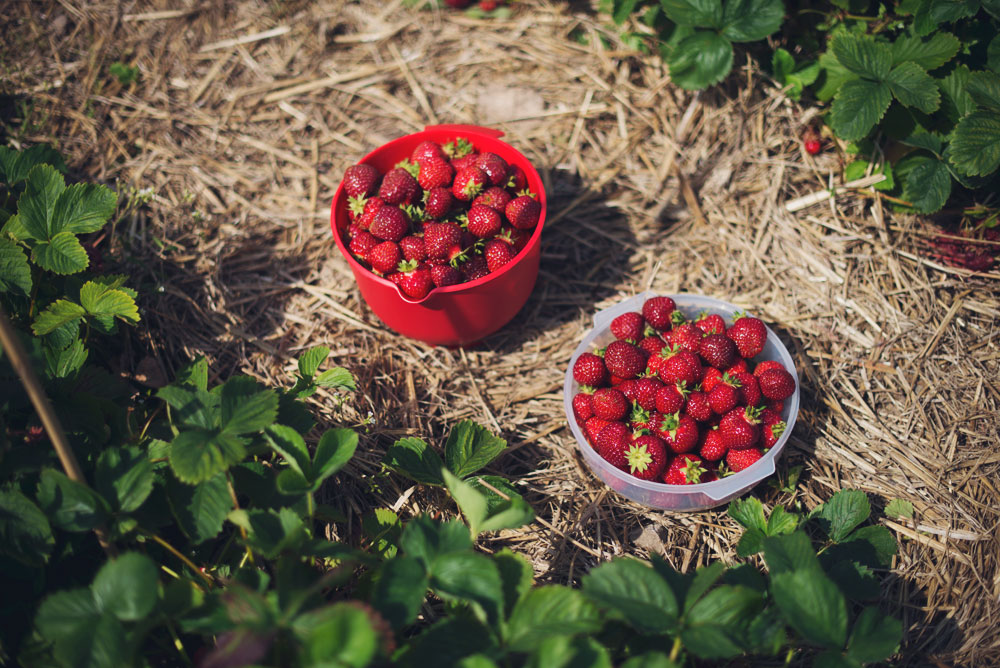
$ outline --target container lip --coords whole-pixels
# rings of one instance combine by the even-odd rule
[[[336,245],[354,271],[363,271],[368,274],[368,278],[385,287],[394,289],[401,298],[411,303],[422,303],[435,295],[454,293],[474,289],[501,277],[527,258],[529,247],[539,244],[547,212],[547,200],[543,182],[539,173],[532,163],[517,149],[500,139],[495,130],[466,125],[440,125],[429,126],[422,131],[398,137],[372,150],[354,164],[363,164],[370,161],[394,145],[401,144],[416,138],[441,132],[446,132],[456,137],[473,138],[502,144],[524,162],[517,165],[524,170],[529,182],[534,181],[538,186],[537,198],[541,205],[539,220],[525,245],[512,260],[498,270],[476,280],[443,287],[434,287],[425,299],[416,302],[404,296],[399,287],[391,281],[372,272],[357,260],[347,247],[337,226],[337,203],[343,197],[344,184],[342,179],[334,195],[330,209],[330,224]]]
[[[680,496],[704,495],[720,503],[727,499],[745,492],[776,471],[776,461],[790,437],[796,422],[800,406],[800,381],[794,361],[787,349],[771,328],[765,324],[768,341],[776,345],[779,357],[796,379],[796,391],[786,403],[788,415],[785,430],[773,447],[754,465],[732,475],[711,482],[679,486],[652,481],[640,480],[606,463],[588,442],[577,423],[572,410],[573,387],[575,380],[572,375],[573,365],[581,353],[590,351],[592,341],[598,335],[597,326],[587,331],[571,358],[564,377],[564,409],[568,423],[580,449],[589,466],[599,466],[605,473],[629,486],[651,493],[668,493]],[[667,296],[673,298],[679,308],[692,307],[694,301],[702,302],[696,306],[701,309],[705,301],[710,302],[732,313],[743,309],[733,304],[704,295],[690,293],[662,294],[647,291],[629,298],[595,314],[595,319],[610,310],[618,313],[641,309],[642,302],[653,296]]]

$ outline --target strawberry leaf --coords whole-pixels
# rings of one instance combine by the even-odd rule
[[[87,268],[89,264],[89,259],[85,250],[75,235],[69,232],[63,231],[55,234],[48,240],[38,241],[33,247],[31,260],[42,268],[57,274],[65,275],[77,273]]]
[[[62,175],[51,166],[43,164],[35,167],[28,173],[24,191],[18,201],[18,216],[21,228],[27,236],[18,238],[38,241],[49,240],[61,229],[54,229],[53,219],[56,215],[55,209],[58,198],[65,189],[65,183]]]
[[[94,184],[74,184],[67,187],[59,196],[53,217],[52,228],[56,231],[66,231],[78,234],[94,232],[102,227],[114,212],[117,204],[117,195],[105,186]]]
[[[58,299],[39,313],[32,325],[33,332],[38,336],[43,336],[67,324],[78,320],[85,316],[86,312],[81,305],[62,299]]]
[[[869,606],[863,609],[855,621],[848,643],[848,657],[862,663],[878,662],[885,660],[897,650],[902,636],[903,629],[900,621],[883,613],[876,607]]]
[[[220,400],[221,414],[221,424],[224,435],[238,435],[258,432],[273,424],[277,416],[278,404],[278,395],[274,390],[264,389],[252,378],[245,376],[237,376],[229,379],[222,387]]]
[[[233,502],[225,476],[220,474],[196,485],[180,484],[174,477],[169,477],[167,484],[167,497],[170,507],[179,526],[184,533],[196,545],[213,538],[219,534],[227,515],[233,507]]]
[[[841,490],[834,494],[829,501],[822,505],[815,516],[829,537],[835,542],[843,542],[852,531],[869,517],[871,510],[869,501],[865,493],[859,490]]]
[[[327,430],[321,437],[316,449],[310,473],[310,480],[316,488],[327,478],[342,469],[354,455],[358,442],[357,433],[350,429],[341,428]]]
[[[616,611],[641,632],[658,633],[669,631],[676,622],[679,609],[677,600],[668,583],[655,570],[644,563],[633,559],[625,558],[603,564],[590,571],[583,579],[582,588],[586,596],[603,607]]]
[[[533,589],[523,596],[511,612],[507,626],[507,636],[508,646],[512,651],[529,652],[535,649],[551,636],[594,632],[603,625],[599,611],[582,592],[569,588],[550,585]]]
[[[0,145],[0,178],[11,186],[15,185],[26,179],[31,169],[40,164],[47,164],[64,173],[66,172],[66,166],[59,152],[47,144],[39,144],[21,151],[17,151]]]
[[[104,450],[98,458],[95,476],[96,488],[103,497],[111,501],[115,511],[130,512],[137,510],[152,492],[154,481],[153,466],[150,459],[136,447]]]
[[[24,564],[35,567],[40,564],[47,563],[55,543],[50,524],[45,515],[31,499],[15,489],[0,489],[0,554],[15,559]]]
[[[732,66],[733,56],[732,44],[727,38],[717,33],[708,31],[699,31],[681,40],[671,52],[668,61],[671,80],[680,87],[689,90],[699,90],[720,81],[729,73]]]
[[[417,482],[441,486],[445,483],[441,473],[443,464],[438,454],[425,442],[418,438],[409,437],[400,439],[388,448],[383,461],[388,468]]]
[[[322,372],[314,379],[317,386],[353,392],[357,389],[353,376],[348,370],[342,367],[336,367]]]
[[[26,295],[30,294],[32,286],[31,272],[27,257],[21,248],[11,240],[0,237],[0,292],[12,292],[16,291]]]
[[[771,594],[786,622],[809,642],[827,648],[838,649],[844,646],[847,634],[847,613],[846,600],[834,582],[818,570],[799,570],[776,573],[771,575]]]
[[[836,94],[829,117],[830,124],[838,136],[848,141],[854,141],[865,137],[872,128],[884,115],[892,99],[892,92],[887,84],[863,79],[854,79],[844,83]]]
[[[105,563],[94,578],[91,588],[98,610],[111,613],[121,621],[137,621],[145,618],[157,604],[158,570],[152,559],[145,555],[137,552],[130,552],[121,555],[111,561]]]
[[[278,424],[272,424],[267,427],[265,433],[265,439],[272,449],[279,453],[286,462],[291,470],[297,473],[305,480],[311,476],[312,466],[308,449],[302,436],[292,428]]]
[[[44,469],[41,474],[37,489],[37,501],[39,506],[54,526],[72,532],[88,532],[106,522],[110,509],[105,499],[93,491],[86,485],[71,479],[61,472],[51,469]]]
[[[739,627],[742,621],[754,618],[763,606],[763,597],[757,592],[741,586],[723,585],[713,590],[701,599],[686,613],[684,627],[681,632],[681,638],[688,649],[699,658],[707,659],[735,657],[745,650],[737,640]]]
[[[891,500],[885,507],[884,514],[888,517],[896,519],[904,518],[908,519],[914,517],[914,508],[911,502],[899,498]]]
[[[181,432],[172,440],[169,458],[170,465],[177,478],[186,484],[196,485],[209,480],[240,461],[246,454],[246,440],[230,433],[220,433],[199,428]]]
[[[780,0],[743,0],[731,1],[724,3],[723,10],[723,21],[725,25],[721,33],[734,42],[748,42],[762,40],[779,29],[784,15],[784,6]]]
[[[121,290],[113,289],[94,281],[89,281],[80,288],[80,301],[87,314],[92,317],[102,331],[108,333],[113,330],[115,318],[135,323],[139,320],[138,310],[133,297]]]
[[[940,96],[932,79],[925,70],[915,63],[907,62],[899,65],[890,72],[886,80],[894,97],[907,107],[912,107],[929,114],[937,110],[940,104]]]
[[[916,36],[901,36],[891,44],[892,60],[893,67],[905,62],[915,63],[927,71],[933,70],[951,60],[958,52],[961,45],[959,39],[950,33],[942,31],[936,33],[929,39],[925,41]]]
[[[872,37],[843,33],[833,39],[830,47],[837,59],[846,69],[855,74],[877,82],[884,81],[889,74],[893,61],[891,49],[888,44],[875,41]]]
[[[975,103],[982,107],[995,111],[1000,111],[1000,75],[993,72],[981,71],[983,72],[972,72],[969,78],[968,85],[968,91]]]
[[[301,355],[298,360],[298,368],[301,375],[305,377],[311,377],[315,375],[319,367],[326,359],[330,353],[330,349],[325,346],[317,346],[310,349]]]
[[[461,478],[465,478],[487,465],[503,452],[507,445],[506,441],[495,436],[488,430],[472,421],[464,420],[453,426],[444,448],[445,460],[448,467],[453,473]]]
[[[931,213],[939,210],[943,207],[951,193],[952,183],[951,175],[946,164],[938,158],[918,152],[906,156],[897,163],[896,173],[903,185],[901,197],[912,205],[914,210],[923,213]]]
[[[503,589],[500,575],[495,563],[485,555],[470,551],[464,551],[442,555],[433,561],[431,568],[430,587],[442,600],[469,604],[485,613],[485,617],[490,625],[497,625],[503,614]]]
[[[722,3],[715,0],[660,0],[663,9],[668,18],[675,23],[681,26],[712,28],[723,28],[723,8]]]
[[[399,630],[413,622],[416,618],[428,587],[428,574],[419,560],[408,555],[396,557],[386,562],[379,572],[379,576],[372,595],[372,605],[391,625],[395,629]]]
[[[266,558],[275,559],[284,551],[295,550],[306,536],[303,520],[290,508],[284,507],[277,510],[271,509],[233,510],[226,516],[230,521],[247,531],[247,545]]]

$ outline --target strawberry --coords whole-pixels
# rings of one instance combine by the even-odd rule
[[[632,400],[636,402],[639,406],[648,411],[652,411],[657,410],[657,395],[660,389],[664,387],[663,383],[658,379],[650,377],[643,377],[634,381],[635,395]]]
[[[473,281],[486,276],[490,273],[486,259],[478,255],[472,257],[462,264],[460,268],[465,277],[466,281]]]
[[[743,371],[732,374],[728,374],[739,384],[739,391],[741,395],[740,402],[742,405],[753,407],[758,405],[761,401],[762,397],[757,379],[751,373]]]
[[[670,333],[670,343],[673,345],[698,354],[701,341],[703,336],[703,332],[691,323],[683,323],[674,328]]]
[[[747,468],[761,459],[762,455],[761,451],[756,448],[748,448],[744,449],[732,449],[727,452],[725,460],[730,470],[734,472],[738,472]]]
[[[468,218],[467,228],[474,236],[480,239],[488,239],[494,237],[501,231],[502,223],[502,218],[500,213],[496,210],[488,206],[474,204],[468,209],[467,220]]]
[[[763,447],[770,448],[774,446],[786,429],[787,425],[781,418],[780,414],[765,408],[760,414]]]
[[[500,0],[480,0],[479,5],[479,9],[484,12],[491,12],[495,10],[500,5]]]
[[[809,139],[804,141],[804,147],[806,151],[810,155],[814,155],[818,154],[821,150],[822,146],[820,141],[815,139]]]
[[[384,201],[377,197],[373,197],[368,199],[365,203],[363,211],[357,220],[358,225],[363,229],[368,230],[374,218],[376,212],[385,205]]]
[[[732,366],[725,370],[726,373],[733,375],[738,372],[745,372],[750,370],[745,359],[738,359]]]
[[[380,240],[366,230],[359,230],[350,241],[349,250],[356,256],[368,262],[368,254],[375,246],[379,244]]]
[[[726,329],[725,322],[721,315],[717,314],[711,314],[704,312],[699,315],[694,324],[703,332],[707,335],[714,334],[723,334]]]
[[[414,261],[403,261],[398,266],[399,272],[391,276],[392,281],[397,284],[405,295],[413,299],[421,299],[426,296],[433,287],[433,283],[428,265],[418,263]]]
[[[488,268],[490,273],[496,272],[511,261],[514,256],[514,251],[508,243],[499,239],[492,239],[486,243],[483,251],[483,255],[486,259]]]
[[[756,318],[740,314],[725,333],[735,343],[741,357],[748,359],[752,358],[763,350],[767,337],[766,327],[762,321]]]
[[[482,205],[489,206],[503,214],[508,203],[513,199],[512,195],[502,188],[497,186],[491,186],[485,190],[472,201],[472,205]]]
[[[609,421],[595,417],[591,417],[586,420],[584,424],[584,429],[587,439],[591,444],[596,446],[597,438],[602,430],[611,423]]]
[[[527,187],[527,179],[526,175],[522,169],[516,165],[509,165],[507,179],[505,187],[517,192],[524,191]]]
[[[650,423],[657,436],[664,440],[668,447],[675,453],[681,453],[690,451],[697,445],[698,437],[698,425],[692,417],[677,413],[671,414],[658,414],[651,419]]]
[[[678,485],[696,484],[702,482],[705,476],[706,471],[702,466],[701,458],[696,455],[688,453],[683,453],[674,458],[667,468],[662,481],[667,484]]]
[[[758,377],[765,371],[769,369],[784,369],[784,366],[778,360],[762,360],[753,368],[753,375]]]
[[[651,417],[651,412],[643,408],[636,403],[634,403],[630,412],[626,417],[628,424],[633,431],[639,433],[648,433],[652,429],[650,421]]]
[[[638,397],[637,387],[638,379],[633,379],[623,380],[616,377],[611,377],[611,386],[614,387],[623,393],[630,402],[635,402]]]
[[[483,171],[488,177],[489,183],[495,186],[500,186],[504,184],[507,179],[508,163],[500,156],[494,153],[488,152],[481,152],[475,160],[474,165]]]
[[[655,402],[655,407],[658,412],[666,414],[676,413],[683,409],[686,402],[687,389],[684,383],[679,383],[675,384],[664,384],[657,392]]]
[[[426,257],[426,250],[424,246],[423,236],[409,235],[400,240],[399,245],[404,259],[409,260],[423,261]]]
[[[756,410],[748,408],[735,408],[723,416],[720,421],[719,428],[723,441],[729,448],[741,449],[750,448],[758,442],[760,436],[759,419],[759,414]]]
[[[723,333],[714,333],[706,336],[701,340],[697,351],[703,360],[709,365],[717,369],[724,369],[730,367],[736,359],[737,351],[735,343]]]
[[[574,363],[573,368],[573,376],[578,384],[593,387],[599,387],[608,382],[608,372],[604,360],[599,356],[593,353],[585,352],[580,355]]]
[[[675,348],[665,350],[667,356],[660,364],[658,374],[667,385],[684,382],[690,387],[695,386],[700,380],[702,374],[700,360],[697,355],[688,350]]]
[[[629,409],[628,401],[625,396],[620,390],[613,388],[602,388],[597,390],[593,393],[591,402],[594,415],[603,419],[611,421],[620,420],[624,418]]]
[[[714,413],[709,401],[708,395],[701,391],[691,391],[688,396],[685,408],[686,413],[699,422],[705,422],[713,418]]]
[[[467,202],[475,198],[482,190],[488,181],[487,175],[477,167],[471,166],[460,169],[456,165],[456,173],[452,187],[452,194],[459,200]]]
[[[725,373],[713,367],[709,366],[705,370],[702,380],[702,390],[708,393],[711,393],[715,386],[721,382]]]
[[[610,329],[616,339],[637,342],[644,337],[642,337],[645,326],[645,322],[640,313],[634,312],[629,312],[620,315],[613,319],[610,325]]]
[[[624,469],[640,480],[658,480],[664,472],[667,462],[667,454],[663,442],[655,436],[646,434],[635,438],[626,451],[626,465]]]
[[[405,168],[397,167],[391,170],[384,176],[378,192],[379,197],[388,204],[396,205],[405,204],[412,204],[417,201],[421,195],[420,187],[416,179]]]
[[[583,391],[576,394],[572,400],[572,406],[576,419],[581,425],[594,415],[592,400],[593,394]]]
[[[632,442],[632,432],[626,425],[620,422],[611,422],[602,429],[596,438],[596,450],[605,460],[618,468],[624,468],[627,464],[626,452],[628,447]]]
[[[723,440],[717,425],[705,431],[699,449],[699,454],[704,460],[713,461],[719,461],[724,457],[728,449]]]
[[[652,334],[639,340],[639,347],[646,351],[649,355],[649,361],[652,361],[654,357],[657,357],[666,345],[666,342],[656,334]],[[652,373],[656,373],[656,369],[649,369]]]
[[[780,400],[767,400],[764,402],[765,408],[766,408],[776,413],[781,414],[784,408],[784,401]]]
[[[526,195],[520,195],[509,202],[505,208],[505,215],[512,226],[518,229],[527,230],[533,229],[537,224],[539,220],[541,212],[541,205],[537,200],[530,196]]]
[[[415,164],[420,165],[426,161],[446,161],[448,158],[439,144],[433,141],[427,140],[417,145],[411,154],[410,161]]]
[[[366,164],[356,164],[346,168],[343,180],[344,189],[351,198],[366,198],[371,196],[377,191],[379,183],[380,173],[374,166]]]
[[[443,160],[428,160],[420,163],[418,181],[419,185],[425,190],[429,190],[435,188],[444,188],[450,186],[454,177],[454,169],[451,164]]]
[[[432,281],[436,287],[444,287],[457,284],[462,283],[464,276],[460,270],[448,264],[442,264],[440,265],[432,265],[430,270]]]
[[[642,314],[645,320],[656,330],[662,332],[668,330],[672,325],[671,317],[676,308],[676,304],[672,298],[660,296],[647,299],[644,303],[642,309]]]
[[[761,393],[768,399],[779,400],[784,400],[791,396],[795,390],[795,380],[788,371],[783,368],[773,368],[764,371],[758,378]]]
[[[610,373],[624,379],[637,377],[646,367],[646,359],[638,347],[625,341],[616,340],[607,346],[604,357],[605,365]]]
[[[395,270],[402,258],[402,254],[399,245],[391,241],[384,241],[371,249],[368,256],[368,260],[371,265],[373,270],[382,274],[387,274]]]
[[[506,241],[510,244],[516,254],[520,252],[527,244],[531,237],[531,235],[528,231],[518,230],[506,224],[505,223],[496,238]]]
[[[369,231],[376,237],[385,241],[399,242],[409,232],[409,221],[405,213],[399,208],[395,206],[381,206],[374,214]]]
[[[462,230],[456,223],[450,222],[428,223],[424,225],[424,244],[428,260],[434,263],[443,263],[451,260],[461,253],[462,249],[461,244]]]
[[[444,218],[450,211],[454,202],[454,198],[449,188],[438,187],[427,191],[424,196],[424,207],[426,215],[430,218],[437,220]]]
[[[739,381],[725,373],[721,382],[715,385],[708,394],[708,401],[711,408],[716,414],[723,415],[737,406],[742,398],[742,394],[739,389],[740,386]]]

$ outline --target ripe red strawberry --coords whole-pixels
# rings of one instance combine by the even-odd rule
[[[374,214],[369,231],[376,237],[385,241],[399,242],[409,231],[409,221],[405,213],[396,206],[381,206]]]
[[[494,237],[501,231],[502,223],[502,218],[500,213],[489,206],[473,204],[468,211],[467,218],[468,219],[467,228],[472,235],[480,239],[488,239]]]
[[[541,205],[537,200],[530,196],[526,195],[522,195],[515,198],[508,203],[505,209],[505,215],[512,226],[518,229],[527,230],[533,229],[537,224],[539,220],[541,212]]]
[[[815,139],[809,139],[804,141],[804,147],[806,151],[810,155],[814,155],[818,154],[821,150],[822,146],[820,141]]]
[[[631,409],[626,419],[630,427],[636,434],[643,433],[647,433],[652,430],[650,422],[651,418],[651,413],[634,402]]]
[[[410,260],[423,261],[426,257],[426,250],[424,246],[423,236],[409,235],[400,240],[399,244],[404,260]]]
[[[735,343],[724,334],[718,333],[716,334],[710,334],[700,341],[698,352],[702,359],[713,368],[720,369],[725,369],[730,367],[736,359],[737,351]]]
[[[770,448],[774,446],[786,429],[787,425],[781,418],[780,414],[765,408],[760,414],[763,448]]]
[[[636,402],[640,407],[648,411],[653,411],[657,410],[657,403],[656,398],[659,391],[664,385],[660,380],[650,377],[643,377],[634,381],[635,392],[635,396],[632,400]]]
[[[573,376],[578,384],[591,387],[599,387],[608,382],[608,372],[604,360],[599,356],[593,353],[585,352],[580,355],[574,363],[573,370]]]
[[[723,334],[726,329],[725,322],[721,315],[717,314],[711,314],[704,312],[699,315],[694,324],[707,335],[712,334]]]
[[[725,374],[722,381],[715,385],[708,394],[708,400],[712,410],[719,415],[723,415],[727,413],[737,406],[743,396],[739,389],[739,381]]]
[[[778,414],[782,414],[784,407],[784,401],[780,400],[765,400],[764,404],[766,408]]]
[[[528,185],[527,181],[527,177],[524,171],[516,165],[511,164],[508,169],[507,180],[504,185],[504,187],[514,192],[521,192],[527,189]]]
[[[495,237],[508,242],[514,250],[515,255],[525,247],[532,236],[530,232],[516,229],[504,223],[500,233]]]
[[[441,264],[439,265],[432,265],[430,269],[432,281],[436,287],[444,287],[461,283],[463,282],[464,276],[460,270],[448,264]]]
[[[500,0],[480,0],[479,5],[479,9],[485,12],[491,12],[495,10],[500,4]]]
[[[684,323],[675,327],[670,333],[670,343],[673,345],[698,354],[701,341],[703,336],[703,332],[691,323]]]
[[[508,163],[500,156],[491,152],[481,152],[475,160],[474,165],[483,171],[488,177],[489,183],[495,186],[500,186],[504,184],[507,178]]]
[[[678,485],[697,484],[705,480],[706,472],[702,465],[701,459],[696,455],[688,453],[682,453],[673,459],[667,468],[662,481],[667,484]]]
[[[384,241],[371,249],[368,256],[368,260],[374,270],[382,274],[388,274],[396,269],[402,258],[402,254],[399,245],[391,241]]]
[[[470,258],[459,267],[464,275],[467,282],[476,280],[483,277],[487,276],[490,272],[485,258],[479,255]]]
[[[623,393],[630,402],[635,402],[638,396],[637,391],[637,385],[638,379],[621,380],[616,377],[611,377],[611,386],[614,387]]]
[[[514,251],[508,243],[500,239],[491,239],[484,247],[483,254],[486,259],[490,273],[496,272],[512,260],[514,256]]]
[[[602,430],[611,423],[609,421],[595,417],[591,417],[586,420],[584,424],[584,431],[589,442],[596,447],[597,438]]]
[[[714,387],[722,381],[724,374],[725,373],[713,367],[709,366],[705,370],[702,380],[702,390],[709,393],[714,389]]]
[[[452,187],[452,194],[459,200],[468,202],[474,199],[482,190],[488,182],[488,177],[483,171],[476,167],[471,166],[460,169],[456,166],[456,173]]]
[[[646,367],[646,359],[638,347],[625,341],[616,340],[608,345],[605,352],[604,361],[609,373],[624,379],[637,377]]]
[[[593,393],[591,402],[594,414],[598,417],[611,421],[618,420],[622,420],[625,416],[629,409],[629,404],[624,394],[619,390],[615,388],[602,388],[597,390]]]
[[[687,389],[684,383],[678,383],[676,384],[665,384],[657,391],[655,407],[658,412],[666,414],[677,413],[682,410],[686,402]]]
[[[440,145],[434,141],[426,140],[417,145],[410,157],[410,161],[415,164],[420,165],[426,161],[431,161],[435,160],[444,161],[448,159]]]
[[[794,394],[795,388],[795,380],[788,371],[783,368],[778,369],[774,368],[763,371],[758,378],[761,393],[769,399],[778,400],[784,400]]]
[[[581,391],[574,396],[572,400],[573,411],[578,423],[583,424],[594,415],[592,403],[592,394],[584,391]]]
[[[674,453],[688,452],[696,447],[698,440],[698,426],[694,419],[687,415],[676,413],[672,414],[658,414],[651,419],[650,423],[657,436],[661,438]]]
[[[748,359],[752,358],[763,350],[767,337],[766,327],[762,321],[754,317],[742,315],[737,317],[732,326],[726,331],[726,335],[735,343],[741,357]]]
[[[784,366],[778,360],[762,360],[753,368],[753,375],[758,377],[765,371],[769,369],[784,369]]]
[[[620,315],[613,319],[610,325],[610,330],[616,339],[634,342],[639,342],[643,337],[643,333],[645,326],[645,322],[640,313],[634,312],[628,312]]]
[[[689,387],[693,387],[699,383],[702,374],[700,360],[698,356],[690,351],[682,349],[668,349],[664,349],[669,355],[660,363],[658,374],[667,385],[683,382]]]
[[[744,470],[761,459],[762,455],[761,451],[756,448],[748,448],[744,449],[731,449],[727,452],[725,460],[730,470],[734,472],[738,472]]]
[[[424,209],[427,216],[432,219],[439,220],[445,217],[450,211],[454,202],[454,198],[449,189],[441,187],[432,189],[426,192],[424,198]]]
[[[752,374],[746,371],[740,371],[729,375],[738,382],[741,396],[740,404],[751,407],[758,406],[762,399],[758,381]]]
[[[427,295],[434,286],[431,276],[429,266],[412,262],[402,262],[399,266],[400,271],[395,280],[403,292],[412,299],[421,299]]]
[[[461,244],[462,230],[455,222],[447,221],[438,223],[428,223],[424,225],[424,243],[428,261],[448,262],[462,252]]]
[[[419,200],[421,194],[420,187],[416,179],[405,168],[397,167],[391,170],[384,176],[378,192],[379,196],[385,203],[394,205],[411,204]]]
[[[657,335],[653,334],[654,335],[646,336],[639,341],[639,347],[646,351],[649,355],[648,363],[653,360],[654,357],[657,357],[666,345],[665,341]],[[652,373],[656,373],[656,369],[649,369]]]
[[[646,434],[635,438],[626,451],[626,463],[625,470],[641,480],[658,480],[663,474],[667,464],[667,453],[663,442],[655,436]]]
[[[705,432],[699,448],[699,454],[704,460],[711,461],[719,461],[724,457],[728,449],[723,440],[717,425],[705,431]]]
[[[672,322],[672,315],[676,309],[676,305],[673,298],[661,296],[648,299],[644,302],[641,313],[646,321],[656,330],[662,332],[670,329]]]
[[[418,183],[425,190],[429,190],[435,188],[442,188],[450,186],[454,177],[454,169],[451,164],[443,160],[427,160],[419,164],[419,170]]]
[[[715,415],[709,401],[708,395],[701,391],[691,391],[688,396],[685,408],[686,413],[699,422],[707,422]]]
[[[356,256],[367,261],[369,252],[381,241],[366,230],[359,230],[350,241],[349,250]]]
[[[746,360],[742,359],[738,359],[732,366],[725,370],[725,372],[731,375],[734,375],[738,372],[745,372],[749,370]]]
[[[385,205],[384,201],[377,197],[373,197],[366,200],[362,214],[357,219],[357,223],[361,229],[368,230],[374,218],[376,212]]]
[[[627,464],[626,451],[632,440],[632,431],[622,422],[611,422],[602,429],[596,438],[596,450],[605,460],[618,468],[624,468]]]
[[[356,164],[346,168],[343,180],[344,188],[348,195],[353,198],[364,198],[369,197],[377,191],[381,174],[374,166],[366,164]]]
[[[513,199],[512,195],[502,188],[497,186],[491,186],[484,191],[472,201],[472,205],[482,205],[489,206],[501,213],[505,211],[507,204]]]
[[[760,436],[759,415],[755,410],[748,408],[735,408],[721,417],[719,427],[724,443],[730,448],[743,449],[753,447],[758,441]]]

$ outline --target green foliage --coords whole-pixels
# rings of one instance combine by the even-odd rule
[[[123,85],[128,85],[137,80],[139,72],[137,67],[126,65],[120,62],[114,62],[109,67],[109,72]]]

